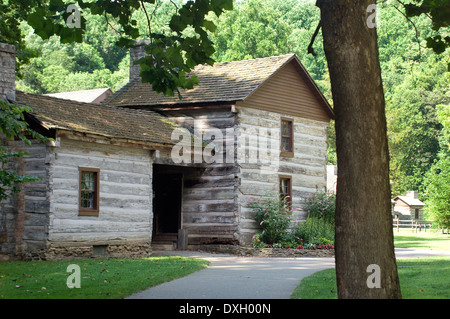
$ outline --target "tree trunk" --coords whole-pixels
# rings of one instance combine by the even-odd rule
[[[321,19],[324,47],[329,69],[335,113],[337,160],[338,169],[336,215],[336,273],[339,298],[401,298],[393,242],[393,233],[389,176],[389,158],[386,130],[385,104],[378,53],[376,28],[369,28],[367,21],[372,12],[367,12],[367,8],[375,0],[318,0],[317,5],[321,10]]]

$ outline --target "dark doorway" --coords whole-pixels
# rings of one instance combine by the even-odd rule
[[[182,189],[182,174],[177,172],[172,172],[163,166],[154,165],[153,188],[154,193],[153,204],[154,219],[153,234],[154,241],[176,241],[178,231],[181,227],[181,211]]]

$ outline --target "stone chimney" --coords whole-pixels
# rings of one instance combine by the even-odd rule
[[[140,69],[140,65],[133,65],[133,62],[145,56],[146,55],[144,47],[150,43],[150,41],[148,40],[137,40],[135,43],[135,47],[130,49],[130,62],[129,77],[130,81],[135,78],[140,76],[139,75]]]
[[[0,98],[4,99],[15,100],[15,78],[16,56],[16,50],[14,45],[4,43],[0,43]]]
[[[418,191],[407,191],[406,194],[406,196],[411,198],[418,199]]]

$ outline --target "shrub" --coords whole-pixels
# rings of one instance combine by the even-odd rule
[[[286,233],[290,223],[290,211],[285,199],[279,199],[278,195],[274,196],[269,196],[259,200],[249,199],[249,205],[253,210],[255,212],[256,220],[260,226],[262,231],[257,238],[263,243],[272,245],[282,240]]]
[[[309,196],[305,199],[305,205],[304,209],[308,212],[308,217],[314,217],[318,219],[322,219],[329,223],[334,224],[335,212],[335,195],[322,192]]]
[[[265,248],[268,246],[263,242],[261,240],[261,233],[257,233],[259,234],[255,234],[252,239],[253,243],[253,247],[256,248]]]
[[[294,230],[294,235],[300,239],[305,243],[308,243],[316,245],[319,244],[325,245],[334,243],[334,236],[335,232],[334,229],[334,225],[322,219],[314,217],[308,217],[306,221],[298,223],[296,228]]]

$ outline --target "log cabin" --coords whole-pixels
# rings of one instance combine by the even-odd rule
[[[14,103],[31,106],[33,111],[25,117],[33,129],[53,138],[53,142],[45,144],[33,141],[32,148],[5,140],[10,147],[23,149],[30,153],[14,164],[21,172],[41,177],[41,181],[23,185],[23,192],[0,204],[0,253],[30,258],[55,258],[81,256],[140,256],[150,254],[152,250],[164,248],[193,249],[214,244],[248,246],[258,227],[248,201],[274,193],[288,197],[293,214],[297,219],[306,218],[302,208],[305,196],[326,189],[326,130],[334,115],[333,110],[295,54],[198,66],[193,72],[200,80],[199,85],[190,90],[181,91],[182,99],[156,94],[150,86],[139,79],[139,67],[132,62],[145,54],[143,41],[130,51],[130,82],[121,89],[109,96],[100,104],[84,103],[15,91],[14,87],[3,85],[3,97]],[[2,52],[14,52],[4,44]]]
[[[153,92],[150,84],[142,83],[139,77],[139,66],[132,63],[144,56],[146,41],[139,41],[130,53],[130,82],[103,102],[109,105],[131,109],[153,111],[165,116],[209,144],[215,153],[212,160],[208,160],[203,149],[192,146],[187,160],[174,163],[173,154],[160,152],[153,164],[155,201],[154,211],[155,225],[152,242],[175,242],[178,230],[184,230],[183,235],[188,237],[188,245],[221,244],[250,245],[252,237],[258,229],[248,203],[249,199],[275,192],[289,196],[293,213],[298,218],[305,218],[305,214],[301,211],[304,198],[314,192],[326,190],[326,130],[334,116],[333,110],[295,54],[198,66],[193,72],[199,79],[199,85],[190,90],[181,91],[182,98],[167,96]],[[168,194],[164,188],[172,190]],[[158,196],[160,192],[167,195]],[[167,212],[172,212],[169,218]]]

